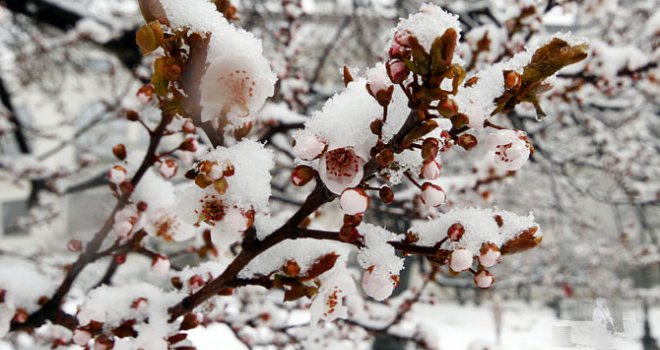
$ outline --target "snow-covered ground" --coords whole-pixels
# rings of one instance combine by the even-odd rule
[[[624,332],[611,335],[591,321],[578,321],[558,320],[551,309],[535,304],[528,304],[516,302],[503,303],[501,342],[497,345],[495,326],[495,321],[492,304],[485,303],[480,306],[470,305],[461,306],[454,303],[440,303],[434,306],[418,305],[411,316],[427,324],[435,324],[441,350],[556,350],[573,349],[642,350],[640,339],[643,334],[643,314],[641,310],[624,310]],[[230,350],[246,348],[234,338],[232,332],[225,326],[216,324],[206,329],[200,328],[191,332],[190,337],[199,350],[210,350],[217,349],[218,344],[222,344],[224,349]],[[552,335],[555,326],[570,326],[572,346],[556,346],[558,339]],[[652,330],[655,338],[660,338],[660,308],[651,309]]]

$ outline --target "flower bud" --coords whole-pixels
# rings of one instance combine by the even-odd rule
[[[503,74],[504,74],[504,78],[505,88],[509,90],[514,89],[520,87],[520,85],[522,81],[522,76],[518,73],[514,71],[504,71]]]
[[[410,50],[404,46],[394,41],[388,50],[388,54],[390,58],[396,58],[401,59],[406,58],[409,56]]]
[[[427,182],[422,185],[421,199],[424,204],[430,207],[436,207],[442,204],[446,201],[446,194],[440,186]]]
[[[478,258],[480,264],[487,268],[495,265],[499,262],[501,257],[501,253],[499,249],[495,244],[491,243],[484,243],[480,250],[480,254]]]
[[[196,152],[198,143],[196,139],[194,138],[188,138],[182,142],[179,147],[180,150],[185,151],[192,152]]]
[[[121,166],[117,165],[110,169],[108,176],[109,181],[115,184],[120,184],[126,181],[128,177],[127,178],[127,173],[126,169]]]
[[[382,150],[375,156],[376,160],[381,167],[386,167],[393,163],[394,161],[394,154],[391,149],[387,148],[386,148]]]
[[[390,102],[393,91],[393,87],[391,82],[387,75],[380,70],[376,69],[373,69],[368,72],[367,77],[367,81],[366,86],[367,90],[372,97],[374,97],[381,106],[387,106]]]
[[[168,159],[163,162],[161,162],[159,169],[160,174],[165,178],[168,179],[172,178],[176,175],[178,167],[178,166],[175,160],[171,159]]]
[[[80,346],[83,347],[87,346],[87,345],[92,338],[92,334],[89,331],[81,329],[75,329],[73,333],[72,340],[75,344]]]
[[[301,130],[293,134],[294,139],[293,152],[299,159],[310,161],[315,159],[322,155],[327,150],[327,144],[320,139],[317,135],[308,130]]]
[[[153,257],[151,266],[152,270],[156,275],[161,276],[166,276],[168,273],[170,269],[171,263],[170,265],[170,260],[166,256],[160,255],[156,255],[158,256]]]
[[[301,270],[299,264],[294,260],[287,260],[282,269],[287,276],[294,277],[298,276]]]
[[[138,98],[141,103],[145,104],[149,103],[153,100],[153,96],[155,92],[153,85],[149,84],[145,85],[144,85],[138,90],[137,95]]]
[[[494,278],[490,272],[486,270],[480,270],[474,277],[474,281],[475,283],[479,288],[486,289],[490,288],[493,284],[494,282]]]
[[[125,220],[123,221],[119,221],[114,223],[113,225],[113,229],[116,235],[119,237],[123,238],[128,237],[129,234],[133,228],[133,224],[130,222]]]
[[[185,134],[193,134],[196,132],[196,128],[193,122],[189,120],[186,120],[182,126],[182,132]]]
[[[468,134],[464,134],[460,136],[459,135],[458,144],[458,145],[469,151],[470,150],[477,146],[478,142],[476,137],[474,135]]]
[[[463,225],[459,223],[454,223],[449,227],[447,231],[447,235],[449,239],[455,242],[460,241],[465,232],[465,229]]]
[[[124,160],[126,157],[126,149],[124,145],[122,144],[118,144],[113,147],[112,151],[116,158],[120,160]]]
[[[340,197],[340,205],[342,209],[345,213],[349,215],[353,215],[360,214],[364,212],[368,209],[370,203],[370,199],[363,189],[359,188],[350,188],[343,191]]]
[[[450,120],[454,128],[459,129],[469,124],[469,117],[466,115],[462,113],[458,113],[453,115]]]
[[[381,135],[383,123],[384,122],[380,119],[376,119],[370,123],[370,128],[371,132],[375,135]]]
[[[384,300],[391,295],[396,285],[396,279],[394,279],[386,269],[376,266],[372,266],[364,272],[362,279],[362,288],[365,294],[378,301]]]
[[[82,249],[82,243],[80,240],[74,239],[70,239],[67,244],[67,249],[71,252],[80,252]]]
[[[127,120],[134,122],[134,121],[138,121],[140,118],[139,114],[135,110],[129,109],[130,110],[126,110],[126,116]]]
[[[434,160],[437,156],[439,149],[439,140],[435,138],[426,138],[422,144],[422,148],[421,153],[422,157],[425,161]]]
[[[440,114],[445,118],[449,118],[457,114],[458,112],[458,106],[456,102],[452,99],[447,98],[447,99],[442,100],[439,104],[437,109]]]
[[[221,177],[213,182],[214,189],[221,195],[224,195],[226,192],[228,187],[228,183],[226,179],[227,178]]]
[[[360,236],[358,231],[355,226],[351,225],[345,225],[347,224],[343,225],[339,232],[339,237],[343,242],[350,243],[355,242]]]
[[[383,203],[388,204],[392,203],[394,200],[394,194],[391,188],[387,186],[382,186],[379,190],[379,196]]]
[[[311,167],[303,165],[299,165],[292,171],[291,178],[291,182],[296,186],[303,186],[305,185],[314,178],[315,171]]]
[[[395,84],[399,84],[404,82],[408,76],[410,72],[406,66],[404,62],[398,59],[393,59],[388,61],[386,65],[386,69],[389,77],[391,81]]]
[[[362,223],[363,219],[363,215],[361,214],[355,215],[351,215],[345,214],[343,218],[343,224],[345,225],[357,227],[358,226]]]
[[[114,340],[105,335],[100,335],[95,339],[94,346],[94,350],[109,350],[113,349],[114,345]]]
[[[437,161],[433,160],[429,162],[425,162],[421,170],[421,176],[426,179],[431,180],[437,179],[440,175],[441,166],[440,165]]]
[[[473,260],[473,256],[472,252],[466,249],[459,248],[454,250],[450,256],[449,268],[455,272],[461,272],[469,269],[472,265]]]

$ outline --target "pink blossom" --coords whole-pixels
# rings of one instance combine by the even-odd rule
[[[480,250],[480,254],[478,258],[481,265],[485,267],[491,267],[497,264],[501,257],[501,253],[498,247],[491,243],[484,243]]]
[[[480,288],[485,289],[489,288],[493,285],[494,281],[494,278],[490,272],[486,270],[481,270],[475,275],[474,280],[475,284]]]
[[[319,137],[309,130],[299,130],[293,134],[295,142],[293,149],[294,155],[303,160],[309,161],[317,158],[327,149],[327,144],[320,139]]]
[[[441,166],[437,161],[433,160],[425,163],[422,168],[421,173],[422,177],[426,179],[431,180],[437,179],[440,175]]]
[[[444,191],[440,186],[427,182],[422,185],[421,199],[423,203],[427,206],[432,207],[436,207],[442,205],[446,200],[446,195]]]
[[[450,267],[453,271],[458,272],[464,271],[468,269],[472,266],[473,259],[473,255],[470,250],[466,249],[458,248],[460,249],[455,249],[452,253],[450,257]]]
[[[338,194],[342,193],[344,189],[357,186],[362,179],[364,172],[363,168],[365,161],[355,153],[352,148],[339,148],[326,152],[319,160],[319,167],[318,171],[321,179],[328,189],[334,193]]]
[[[531,153],[531,145],[528,141],[524,132],[511,130],[500,130],[495,133],[490,135],[489,143],[490,143],[494,157],[495,165],[499,168],[506,171],[513,171],[518,170],[522,167],[529,157]]]

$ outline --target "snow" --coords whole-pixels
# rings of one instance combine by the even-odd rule
[[[397,26],[395,32],[400,33],[408,32],[414,35],[422,46],[429,52],[434,40],[438,37],[442,36],[446,30],[452,28],[459,34],[458,38],[460,41],[460,23],[458,20],[458,16],[450,14],[438,6],[431,4],[424,4],[417,13],[411,15],[406,19],[402,19]],[[457,62],[461,60],[455,53],[454,61]]]
[[[526,230],[533,227],[537,227],[532,213],[526,216],[519,216],[510,212],[476,208],[466,208],[464,209],[453,209],[447,213],[440,215],[438,219],[418,222],[411,227],[410,231],[418,234],[419,238],[418,244],[424,246],[433,246],[447,236],[447,231],[450,226],[457,222],[463,225],[465,232],[459,241],[447,241],[440,247],[447,249],[465,248],[474,253],[478,253],[484,243],[492,243],[500,247]],[[495,219],[496,214],[502,218],[503,226],[499,227]],[[534,237],[540,237],[541,233],[537,231]]]

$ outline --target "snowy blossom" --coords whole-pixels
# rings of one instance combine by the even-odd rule
[[[384,300],[390,296],[398,283],[398,279],[392,275],[383,267],[378,265],[374,265],[363,273],[361,286],[365,294],[378,301]]]
[[[363,223],[357,228],[363,237],[363,246],[358,253],[358,262],[365,270],[362,281],[362,288],[366,294],[377,300],[383,300],[390,296],[394,288],[398,283],[398,278],[400,271],[404,268],[403,260],[397,256],[393,247],[387,242],[401,239],[403,237],[392,233],[381,227]]]
[[[507,171],[513,171],[518,170],[522,167],[529,157],[531,152],[531,146],[524,132],[516,130],[510,130],[504,129],[496,132],[490,135],[487,143],[490,147],[490,152],[494,152],[494,161],[496,166],[501,169]]]
[[[421,174],[424,179],[431,180],[437,179],[440,175],[441,166],[440,165],[437,161],[433,160],[432,161],[426,162],[422,167]]]
[[[329,190],[340,195],[344,189],[357,186],[361,182],[364,172],[363,166],[367,162],[355,153],[354,149],[348,148],[340,148],[326,152],[319,160],[319,168],[318,170],[320,178]]]

